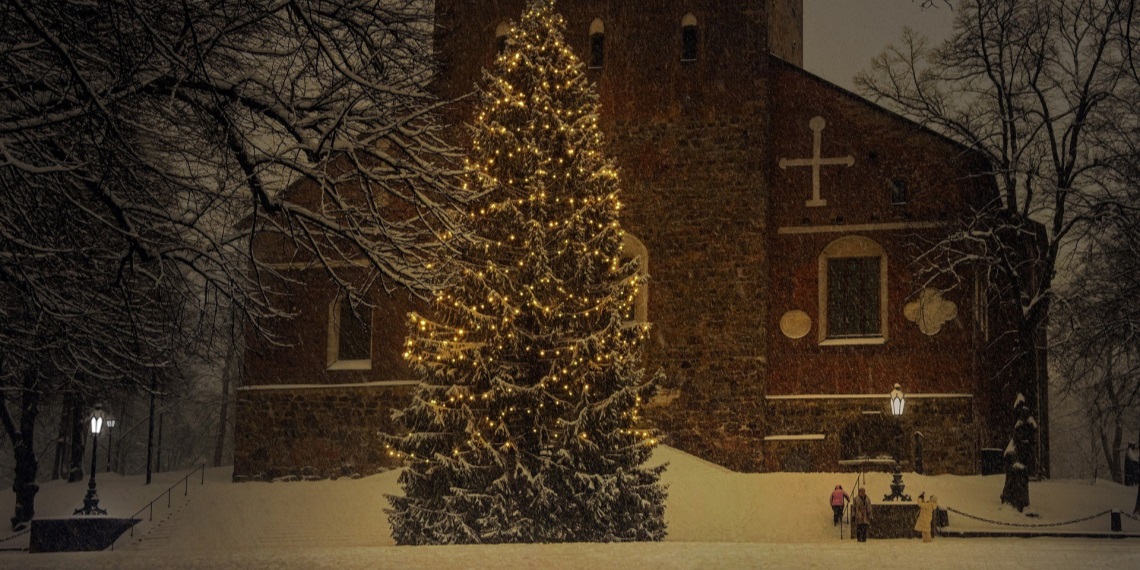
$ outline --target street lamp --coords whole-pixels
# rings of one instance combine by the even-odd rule
[[[107,458],[105,470],[107,472],[111,472],[112,445],[113,441],[110,430],[116,426],[116,419],[112,416],[108,414],[105,422],[105,426],[108,430],[107,453]]]
[[[892,415],[896,416],[900,416],[903,414],[905,403],[905,398],[901,388],[900,384],[896,383],[893,390],[890,393],[890,402]]]
[[[95,473],[96,467],[98,434],[102,431],[104,426],[106,417],[102,409],[101,404],[96,404],[90,418],[90,427],[93,438],[91,472],[87,493],[84,499],[84,507],[75,510],[74,514],[92,515],[99,514],[106,515],[107,511],[98,506],[99,500],[96,489]]]

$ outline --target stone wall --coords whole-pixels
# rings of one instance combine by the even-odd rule
[[[882,448],[867,447],[864,451],[872,459],[886,454],[900,461],[905,471],[913,471],[915,463],[914,433],[919,432],[923,437],[923,464],[925,474],[974,474],[979,471],[977,426],[972,397],[925,397],[918,393],[907,398],[904,414],[899,417],[891,416],[886,394],[881,397],[853,398],[814,398],[784,399],[777,397],[767,398],[768,435],[773,437],[822,434],[824,439],[770,439],[764,442],[765,454],[764,468],[769,471],[839,471],[860,469],[857,464],[842,461],[856,459],[860,454],[854,447],[859,445],[858,430],[868,431],[866,441],[881,442]],[[863,470],[891,470],[893,462],[886,461],[879,465],[862,465]]]
[[[388,454],[381,435],[395,430],[390,412],[407,404],[414,385],[395,383],[391,385],[344,385],[321,387],[287,387],[268,389],[239,389],[236,396],[234,477],[235,481],[280,479],[286,477],[301,479],[320,479],[368,475],[398,465]]]

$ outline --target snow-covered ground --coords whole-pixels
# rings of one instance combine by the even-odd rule
[[[856,567],[895,568],[933,567],[972,568],[1131,568],[1140,564],[1140,537],[1117,540],[1062,538],[937,539],[932,545],[915,540],[882,540],[864,544],[839,539],[826,499],[836,483],[850,489],[855,474],[739,474],[667,447],[660,447],[653,460],[670,462],[664,478],[670,489],[666,515],[669,531],[665,543],[408,547],[394,547],[384,512],[384,494],[398,492],[396,471],[356,480],[279,483],[229,483],[229,469],[208,469],[204,486],[192,478],[187,499],[181,485],[174,491],[168,512],[165,498],[157,504],[154,523],[143,522],[133,539],[125,535],[114,552],[38,554],[0,552],[0,568],[387,568],[603,569],[640,568],[754,568],[764,566],[807,568]],[[1031,484],[1032,519],[998,504],[1003,477],[922,476],[905,474],[906,492],[936,494],[943,505],[993,520],[1035,524],[1068,520],[1109,509],[1130,510],[1136,490],[1101,481],[1053,481]],[[133,514],[184,473],[160,473],[150,487],[142,485],[142,478],[98,474],[101,503],[115,517]],[[86,484],[45,483],[36,503],[38,517],[67,516],[81,504]],[[867,492],[876,500],[887,492],[891,475],[876,473],[866,476]],[[1060,529],[1108,531],[1110,521],[1104,516]],[[999,528],[951,514],[951,526],[960,529]],[[12,512],[12,494],[0,494],[0,515]],[[1140,533],[1140,522],[1124,518],[1124,531]],[[26,535],[0,544],[0,549],[27,544]]]

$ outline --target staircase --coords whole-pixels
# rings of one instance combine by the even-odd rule
[[[167,509],[163,502],[160,510],[157,506],[153,522],[145,518],[136,526],[133,538],[129,532],[120,538],[114,547],[116,549],[144,551],[157,551],[166,550],[171,547],[172,539],[178,534],[180,515],[190,503],[189,497],[180,497],[176,500],[172,499],[171,507]]]

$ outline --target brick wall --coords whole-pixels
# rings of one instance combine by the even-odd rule
[[[294,384],[335,384],[410,380],[412,374],[403,359],[403,341],[407,331],[407,312],[422,309],[422,303],[404,290],[385,292],[379,285],[371,287],[368,298],[371,304],[372,346],[372,367],[366,370],[329,370],[328,361],[330,325],[330,308],[340,292],[322,268],[281,270],[288,280],[265,280],[280,295],[274,297],[275,308],[291,317],[268,322],[266,335],[260,335],[251,330],[247,332],[246,355],[243,377],[243,386]],[[347,277],[354,276],[354,271],[341,268],[341,275]],[[366,274],[360,269],[355,276],[363,278]]]
[[[302,479],[318,479],[368,475],[397,465],[388,455],[381,436],[395,429],[390,417],[392,409],[404,406],[412,393],[413,385],[366,385],[267,389],[239,389],[236,396],[234,481],[269,480],[290,476]]]

